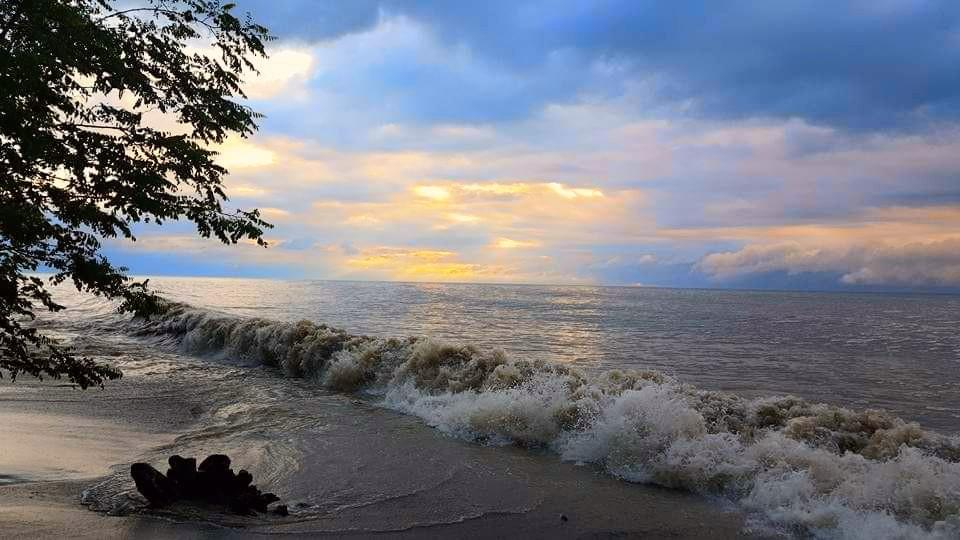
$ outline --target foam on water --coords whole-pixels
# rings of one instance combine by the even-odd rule
[[[189,351],[280,367],[290,376],[310,378],[326,388],[346,392],[364,391],[380,397],[384,406],[417,416],[449,435],[490,444],[514,444],[549,449],[565,460],[594,464],[627,481],[651,483],[728,498],[783,529],[818,537],[867,538],[960,538],[960,439],[947,437],[877,410],[859,411],[787,397],[748,399],[727,393],[703,390],[654,371],[614,370],[591,376],[569,366],[509,358],[501,351],[439,343],[427,338],[387,339],[359,336],[307,321],[291,323],[233,317],[177,304],[166,315],[151,321],[133,321],[135,333],[174,338]]]

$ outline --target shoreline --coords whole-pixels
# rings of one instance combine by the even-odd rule
[[[25,381],[0,383],[0,399],[4,404],[0,425],[16,416],[20,432],[35,431],[43,436],[8,438],[2,445],[20,455],[33,455],[32,470],[21,471],[15,483],[0,484],[0,538],[162,538],[186,536],[197,538],[296,536],[418,538],[519,536],[538,538],[703,537],[738,538],[751,536],[739,511],[719,507],[714,501],[679,491],[622,482],[591,469],[538,456],[520,448],[484,447],[445,437],[415,419],[361,403],[344,396],[317,395],[318,406],[333,418],[349,413],[348,420],[329,425],[307,448],[288,488],[292,496],[316,495],[321,502],[359,482],[368,491],[388,493],[381,499],[331,506],[322,517],[265,518],[240,529],[146,513],[115,516],[94,511],[80,503],[80,493],[103,479],[104,469],[123,470],[149,450],[177,453],[176,436],[197,425],[204,405],[190,397],[189,386],[161,379],[132,376],[110,383],[105,390],[81,391],[48,383]],[[68,470],[58,478],[51,470],[67,454],[76,462],[102,465],[101,473],[90,474],[95,468]],[[408,493],[401,489],[435,473],[442,477]],[[411,455],[411,445],[430,443],[430,456]],[[384,436],[389,436],[392,447],[376,448]],[[68,435],[69,444],[57,446],[58,435]]]
[[[558,508],[539,508],[519,513],[485,513],[455,522],[425,524],[399,528],[325,527],[314,521],[295,521],[243,528],[222,526],[202,521],[173,521],[160,516],[145,514],[112,516],[90,510],[80,503],[80,493],[89,484],[88,480],[32,482],[0,486],[0,538],[66,538],[89,539],[118,538],[161,538],[184,537],[210,539],[240,537],[248,538],[309,537],[361,538],[370,537],[423,539],[436,538],[492,538],[496,537],[555,538],[760,538],[734,525],[737,520],[722,524],[701,520],[695,515],[680,513],[672,515],[643,516],[641,508],[636,515],[603,515],[575,512],[565,522]]]

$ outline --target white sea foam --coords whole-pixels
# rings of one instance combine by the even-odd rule
[[[385,406],[417,416],[438,429],[460,438],[493,444],[516,444],[549,449],[566,460],[597,465],[627,481],[651,483],[729,498],[784,530],[825,538],[960,538],[960,440],[931,432],[880,411],[859,411],[787,397],[748,399],[725,393],[702,390],[653,371],[609,371],[592,376],[567,366],[509,358],[502,352],[440,343],[424,338],[386,339],[358,336],[306,321],[286,323],[257,319],[240,319],[176,304],[165,316],[139,325],[139,332],[177,336],[189,350],[282,367],[291,376],[312,378],[325,387],[340,391],[364,391],[381,395]]]

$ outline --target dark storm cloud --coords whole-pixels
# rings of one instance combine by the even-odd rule
[[[792,117],[848,130],[917,129],[939,122],[954,122],[960,112],[960,3],[952,1],[875,0],[843,2],[809,1],[660,2],[639,0],[611,0],[596,2],[529,0],[458,2],[439,0],[322,2],[249,0],[240,6],[251,10],[284,39],[327,40],[373,27],[381,17],[406,16],[424,25],[444,42],[467,46],[474,53],[506,70],[537,72],[556,52],[568,51],[629,66],[629,77],[652,78],[656,100],[684,105],[690,114],[711,118]],[[572,96],[581,88],[563,79],[562,91]],[[542,100],[557,100],[557,88],[542,91]],[[525,115],[528,107],[516,107],[512,114]],[[573,61],[571,69],[582,69],[582,64]]]
[[[238,12],[250,12],[256,21],[270,29],[271,33],[280,38],[308,41],[321,41],[335,39],[346,34],[362,31],[371,28],[379,21],[379,0],[350,0],[341,2],[317,0],[240,0],[236,2]]]

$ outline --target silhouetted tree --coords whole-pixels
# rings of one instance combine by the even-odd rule
[[[195,224],[199,234],[230,244],[249,238],[262,245],[264,223],[257,210],[225,212],[222,180],[228,171],[215,163],[212,146],[232,135],[247,136],[256,129],[257,114],[236,100],[243,97],[241,75],[255,70],[251,59],[264,55],[264,42],[270,38],[265,28],[232,13],[233,5],[214,0],[143,0],[140,6],[106,0],[0,0],[0,374],[65,377],[84,388],[120,376],[119,370],[73,354],[29,325],[36,309],[62,310],[49,293],[48,286],[70,280],[80,291],[117,299],[120,311],[151,314],[163,307],[144,282],[134,281],[100,254],[102,238],[121,237],[135,241],[131,227],[137,222],[156,223],[185,219]],[[52,277],[41,279],[37,271],[52,272]]]

